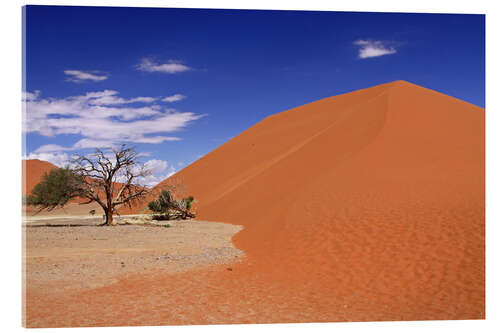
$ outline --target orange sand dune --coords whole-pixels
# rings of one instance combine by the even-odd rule
[[[234,237],[235,245],[245,251],[258,272],[269,273],[272,279],[285,286],[300,289],[310,285],[317,295],[310,300],[320,306],[334,300],[345,304],[355,313],[350,318],[363,320],[406,319],[459,319],[484,318],[484,109],[402,80],[325,99],[268,117],[175,175],[185,180],[197,200],[199,218],[244,225],[245,229]],[[326,318],[337,319],[338,311],[325,305]]]
[[[337,321],[480,319],[485,317],[484,260],[484,109],[404,81],[398,81],[317,101],[267,118],[173,176],[170,180],[183,179],[196,199],[199,219],[243,225],[244,229],[233,237],[234,244],[246,253],[246,260],[229,268],[221,267],[171,276],[147,273],[121,278],[119,283],[97,289],[64,296],[43,295],[43,301],[27,310],[33,326],[42,325],[136,325]],[[33,291],[29,299],[38,299],[42,296]]]
[[[48,162],[35,159],[29,160],[23,160],[22,163],[23,172],[22,183],[22,196],[29,194],[33,189],[40,181],[43,175],[53,169],[58,167]]]

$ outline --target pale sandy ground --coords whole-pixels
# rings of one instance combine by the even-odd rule
[[[37,220],[30,218],[23,226],[25,245],[23,258],[26,290],[28,294],[37,293],[36,299],[28,299],[27,306],[35,309],[42,303],[36,301],[46,295],[52,297],[65,294],[98,288],[117,282],[117,278],[123,278],[138,272],[155,272],[167,275],[215,265],[230,265],[244,258],[244,253],[234,247],[231,241],[232,236],[243,228],[229,224],[198,221],[165,221],[162,226],[122,225],[111,227],[95,226],[103,221],[99,218],[57,218],[49,219],[45,218]],[[29,326],[37,326],[37,322],[42,324],[45,319],[34,314],[26,319]],[[79,226],[64,226],[69,223]],[[52,226],[43,226],[49,222]]]

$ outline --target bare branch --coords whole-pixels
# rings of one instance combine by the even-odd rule
[[[88,156],[77,156],[73,161],[73,166],[72,170],[84,180],[81,185],[82,196],[88,199],[87,203],[95,201],[103,208],[106,214],[107,218],[112,219],[112,214],[118,206],[125,204],[131,205],[145,197],[150,191],[147,187],[139,185],[139,181],[152,173],[146,168],[144,164],[139,163],[137,152],[131,147],[122,144],[119,149],[112,148],[106,151],[100,149],[96,149],[95,153]]]

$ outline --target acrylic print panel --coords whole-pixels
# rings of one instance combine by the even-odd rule
[[[26,79],[23,90],[24,250],[24,326],[47,327],[382,321],[485,319],[484,196],[484,15],[379,13],[40,6],[24,6]]]

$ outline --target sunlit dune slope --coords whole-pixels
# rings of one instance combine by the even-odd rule
[[[358,306],[357,314],[382,309],[408,315],[406,319],[453,318],[483,318],[484,311],[484,109],[434,91],[403,81],[398,81],[324,99],[268,117],[170,178],[183,180],[196,199],[199,219],[241,224],[245,228],[233,238],[235,245],[245,251],[254,268],[285,285],[313,285],[327,297]],[[367,319],[393,318],[375,315]]]
[[[38,184],[42,178],[43,175],[53,169],[57,168],[56,166],[48,162],[35,159],[29,160],[22,160],[22,167],[23,171],[22,180],[22,194],[23,196],[28,194],[32,191],[36,184]]]

